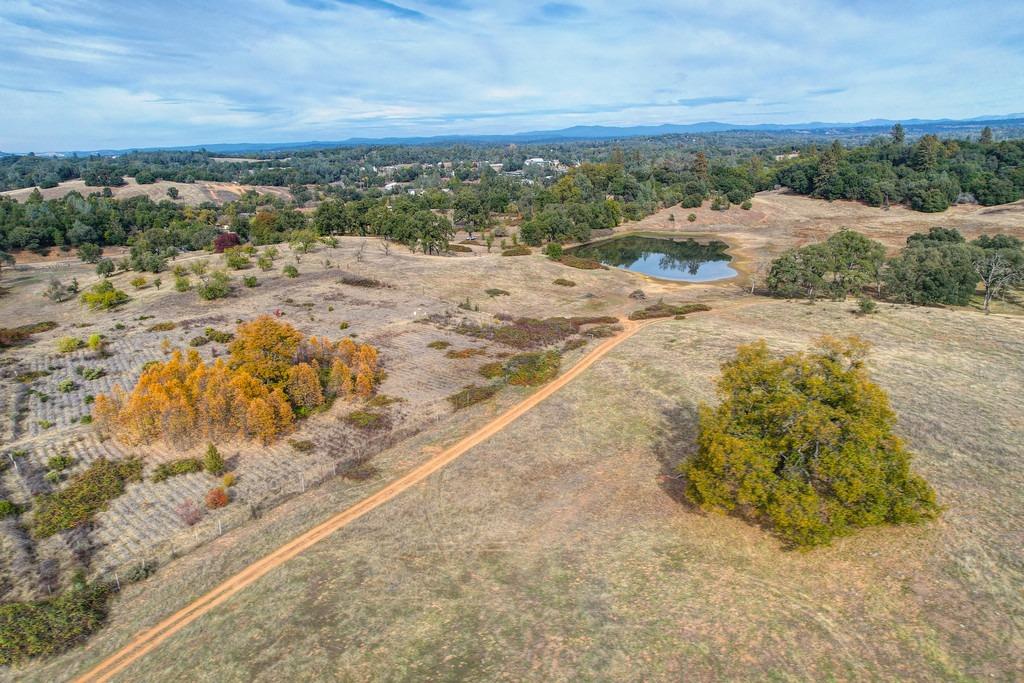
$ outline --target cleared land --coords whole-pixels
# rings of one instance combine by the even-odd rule
[[[539,407],[455,462],[276,570],[183,630],[125,671],[120,680],[431,679],[435,678],[540,679],[819,678],[1014,679],[1024,674],[1022,571],[1024,375],[1021,316],[886,306],[875,316],[855,317],[849,304],[798,304],[746,297],[735,282],[693,286],[653,281],[619,271],[579,271],[538,256],[502,257],[475,246],[471,255],[449,258],[384,252],[373,242],[346,237],[338,247],[302,257],[296,280],[273,273],[248,270],[262,285],[220,302],[199,302],[195,294],[149,288],[134,292],[121,275],[113,280],[135,298],[121,311],[100,316],[40,299],[50,264],[4,272],[6,325],[56,319],[61,327],[3,355],[4,441],[29,450],[26,468],[1,474],[5,495],[24,503],[34,486],[45,487],[41,462],[67,440],[86,461],[106,447],[73,421],[83,406],[54,388],[80,359],[54,353],[55,338],[104,331],[114,342],[108,375],[94,382],[131,381],[146,360],[162,357],[161,339],[182,344],[208,326],[230,330],[235,320],[278,309],[303,332],[340,338],[339,323],[381,349],[388,376],[381,393],[405,399],[387,408],[392,427],[372,440],[343,421],[347,404],[309,420],[293,438],[313,441],[314,451],[302,454],[283,442],[267,450],[239,443],[223,449],[238,460],[240,502],[208,516],[197,530],[183,529],[169,508],[208,485],[199,473],[133,486],[97,519],[92,561],[96,569],[161,549],[201,546],[115,598],[111,624],[78,650],[10,672],[25,680],[62,680],[81,673],[134,637],[279,546],[436,456],[523,396],[523,389],[505,388],[495,399],[452,414],[445,397],[479,378],[477,368],[513,350],[458,334],[449,328],[463,319],[483,324],[500,312],[527,315],[621,315],[641,305],[627,295],[641,286],[653,300],[710,302],[716,310],[644,329]],[[718,363],[743,342],[764,336],[779,351],[802,348],[821,332],[862,334],[877,345],[870,364],[900,413],[900,428],[948,511],[932,526],[869,530],[812,553],[785,553],[770,535],[734,519],[700,514],[684,505],[670,467],[694,448],[694,406],[711,398]],[[752,257],[813,236],[814,201],[769,192],[748,212],[705,213],[694,225],[676,208],[624,229],[655,230],[674,211],[675,225],[721,236]],[[4,541],[8,597],[39,595],[72,564],[68,538],[32,547],[12,519],[3,521]],[[910,214],[890,244],[933,225],[957,226],[952,215]],[[852,205],[839,225],[883,224],[888,213]],[[453,358],[427,344],[447,340],[450,349],[486,348],[484,356]],[[345,274],[379,278],[391,287],[368,289],[339,283]],[[1023,235],[1012,210],[983,230]],[[147,469],[177,454],[157,449],[130,449],[146,456]],[[65,264],[61,279],[93,280],[85,266]],[[18,373],[63,366],[27,385],[14,381]],[[175,330],[149,333],[148,326],[166,320],[180,322]],[[265,514],[249,521],[245,502],[259,503]],[[294,497],[319,472],[327,483]],[[358,469],[348,478],[327,471],[335,465]],[[578,282],[573,289],[552,284],[560,276]],[[828,235],[827,218],[814,229]]]
[[[261,194],[270,194],[289,201],[293,198],[285,187],[244,185],[230,182],[202,181],[190,183],[167,181],[159,181],[148,184],[137,184],[134,178],[125,178],[126,185],[111,188],[113,196],[118,199],[123,199],[144,195],[155,201],[168,200],[167,189],[173,186],[178,189],[179,195],[175,202],[196,206],[205,202],[223,203],[234,200],[250,189]],[[81,180],[64,181],[53,188],[39,189],[44,199],[59,199],[74,190],[85,196],[102,191],[102,187],[88,186]],[[18,201],[25,201],[35,188],[24,188],[0,193],[12,197]]]

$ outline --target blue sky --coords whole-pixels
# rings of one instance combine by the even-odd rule
[[[629,125],[718,120],[739,123],[861,120],[868,118],[959,118],[1024,111],[1024,2],[887,2],[871,0],[779,2],[714,0],[693,2],[404,0],[303,0],[75,2],[63,0],[1,0],[0,5],[0,151],[38,151],[231,142],[334,140],[355,136],[504,133],[588,124]]]

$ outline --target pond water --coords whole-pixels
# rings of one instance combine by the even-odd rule
[[[738,273],[729,265],[731,258],[725,251],[728,247],[726,243],[718,241],[701,243],[689,238],[627,236],[590,243],[568,250],[573,255],[598,261],[603,264],[659,278],[692,282],[704,282],[730,278]]]

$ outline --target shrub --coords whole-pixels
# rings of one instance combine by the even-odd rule
[[[51,494],[36,497],[33,511],[32,532],[39,538],[47,537],[64,530],[73,528],[89,522],[95,513],[105,508],[107,503],[123,493],[128,482],[141,480],[142,462],[135,459],[115,461],[100,458],[92,462],[88,469],[77,475],[61,490]]]
[[[877,305],[875,301],[865,296],[858,298],[858,306],[857,310],[858,314],[863,315],[874,314],[877,310]]]
[[[209,444],[204,456],[203,467],[207,472],[215,476],[220,475],[226,470],[226,465],[224,460],[218,450],[213,444]]]
[[[368,288],[386,288],[387,284],[381,281],[372,278],[353,275],[345,275],[341,278],[340,282],[345,285]]]
[[[546,246],[544,252],[547,257],[553,260],[560,260],[563,255],[563,248],[561,244],[552,242]]]
[[[232,247],[224,252],[224,262],[226,266],[234,270],[239,270],[251,267],[251,261],[248,255],[236,247]]]
[[[448,251],[455,253],[472,253],[472,249],[470,247],[459,244],[454,244],[450,243],[448,246]]]
[[[267,272],[273,268],[273,259],[266,255],[260,255],[257,259],[257,265],[261,271]]]
[[[205,336],[211,341],[218,343],[230,343],[234,338],[234,333],[219,331],[211,327],[207,327],[204,331]]]
[[[38,370],[36,371],[27,371],[16,376],[16,381],[20,383],[27,384],[31,383],[43,377],[50,376],[51,372],[43,370]]]
[[[711,310],[709,306],[700,303],[675,305],[666,303],[659,301],[658,303],[632,312],[629,316],[630,320],[640,320],[669,317],[682,316],[691,313]]]
[[[502,250],[502,256],[508,257],[529,255],[533,252],[529,247],[521,245]]]
[[[452,344],[450,342],[442,340],[436,340],[427,344],[428,347],[433,349],[442,350],[448,348]]]
[[[80,295],[80,300],[92,310],[108,310],[121,305],[129,301],[128,295],[124,292],[115,288],[109,281],[104,280],[91,287],[88,291],[84,292]]]
[[[303,453],[307,453],[312,452],[315,448],[315,444],[310,440],[289,440],[288,442],[291,447],[298,452]]]
[[[884,391],[870,380],[863,362],[869,345],[853,337],[843,340],[823,337],[814,351],[773,358],[763,341],[739,347],[736,357],[723,365],[717,389],[723,400],[717,408],[701,406],[697,456],[681,465],[690,499],[705,508],[733,511],[771,528],[789,544],[800,547],[822,545],[857,528],[886,523],[918,522],[935,517],[940,510],[930,485],[909,470],[911,456],[893,430],[896,419]]]
[[[746,210],[750,210],[752,207],[752,202],[749,200],[744,200],[741,204],[741,209]]]
[[[236,482],[236,474],[228,472],[224,474],[222,478],[222,485],[226,490],[234,486]]]
[[[47,461],[47,469],[55,471],[63,471],[70,467],[74,462],[74,457],[64,454],[57,454],[59,455],[51,456]]]
[[[220,271],[214,272],[197,287],[197,292],[202,299],[207,300],[213,300],[227,297],[231,292],[232,289],[230,277],[227,273]]]
[[[481,386],[471,385],[450,396],[446,399],[450,402],[455,410],[460,410],[471,406],[475,404],[493,397],[500,389],[500,385],[493,385]]]
[[[177,327],[177,323],[170,321],[166,321],[158,323],[149,326],[147,329],[148,332],[160,332],[173,330]]]
[[[151,482],[158,483],[164,481],[171,477],[203,471],[203,464],[196,458],[183,458],[161,463],[155,468],[151,477]]]
[[[499,361],[487,363],[478,368],[477,373],[488,379],[494,379],[503,377],[504,373],[504,364]]]
[[[189,339],[189,346],[194,347],[199,347],[207,344],[210,340],[205,336],[197,336]]]
[[[500,296],[508,296],[511,294],[507,291],[502,289],[494,288],[485,289],[485,293],[490,297],[494,298]]]
[[[0,666],[18,663],[30,658],[56,654],[68,649],[89,636],[103,624],[107,615],[107,606],[111,591],[107,585],[99,583],[88,584],[77,579],[71,588],[54,598],[31,602],[13,602],[0,605]]]
[[[175,513],[185,526],[193,526],[201,520],[203,512],[196,503],[190,499],[186,499],[179,503],[175,508]]]
[[[284,275],[290,278],[294,278],[298,276],[299,272],[295,265],[288,264],[283,267],[282,271]]]
[[[520,354],[511,358],[505,365],[504,370],[508,383],[521,386],[535,386],[546,383],[555,377],[559,371],[561,357],[558,351],[545,351]]]
[[[364,429],[373,429],[385,426],[385,415],[363,410],[358,410],[346,415],[345,420],[352,425]]]
[[[570,280],[562,278],[558,278],[553,281],[553,284],[561,286],[570,287],[575,287],[576,283]]]
[[[690,222],[694,222],[698,219],[697,218],[696,214],[692,213],[688,214],[687,219]]]
[[[69,379],[61,381],[58,385],[58,391],[62,393],[69,393],[75,390],[78,385],[72,380]]]
[[[608,268],[596,260],[582,258],[569,254],[565,254],[559,259],[559,263],[574,268],[586,270],[606,269]]]
[[[188,276],[182,275],[176,275],[175,280],[174,289],[179,292],[186,292],[190,290],[192,285]]]
[[[446,357],[454,359],[464,359],[479,355],[483,355],[486,351],[481,348],[468,348],[460,350],[450,350],[446,353]]]
[[[209,490],[205,497],[205,503],[207,508],[212,510],[224,507],[231,501],[226,490],[222,487],[218,486]]]
[[[4,518],[19,515],[22,511],[20,506],[6,499],[0,499],[0,518]]]
[[[141,275],[132,278],[129,282],[133,288],[138,289],[145,287],[148,281],[146,277]]]
[[[61,353],[70,353],[85,347],[85,343],[82,339],[74,337],[62,337],[57,342],[57,350]]]
[[[248,288],[254,288],[258,286],[258,279],[254,276],[244,276],[243,279],[243,285]]]

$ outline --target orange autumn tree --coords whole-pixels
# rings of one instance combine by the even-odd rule
[[[291,326],[267,316],[239,325],[226,363],[222,358],[207,365],[195,350],[174,352],[168,361],[151,365],[144,372],[130,393],[116,385],[111,394],[97,396],[93,412],[94,423],[99,430],[129,444],[144,444],[162,440],[180,447],[233,438],[247,438],[269,443],[291,428],[296,415],[301,416],[337,397],[370,397],[380,376],[377,350],[348,338],[336,343],[324,338],[306,338]]]

